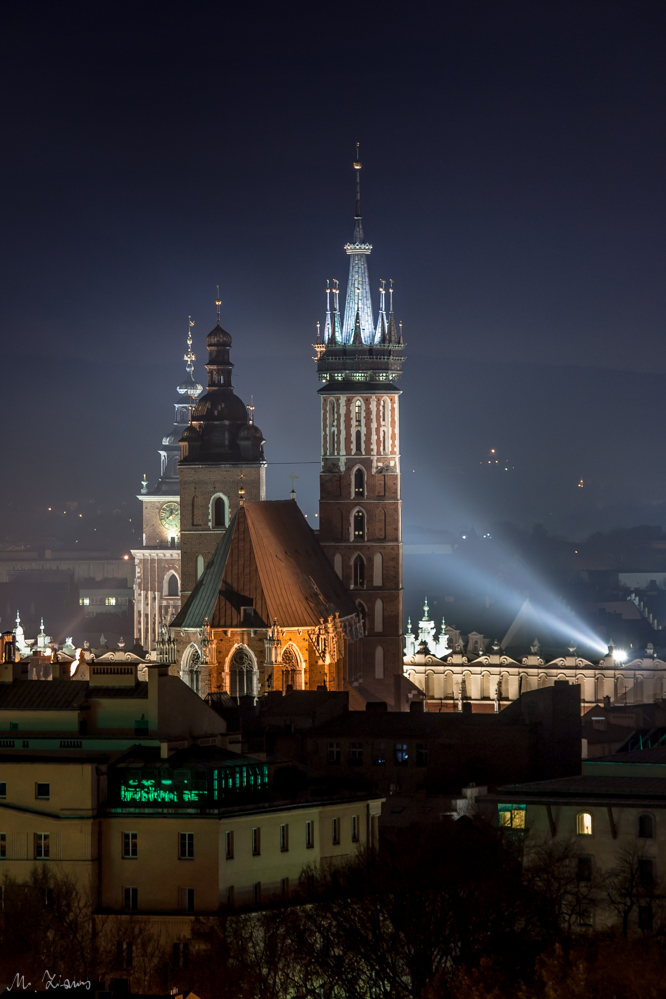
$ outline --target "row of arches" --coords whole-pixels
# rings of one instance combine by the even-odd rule
[[[257,697],[259,692],[259,669],[256,657],[250,648],[243,644],[237,644],[230,653],[224,667],[227,678],[228,692],[234,698],[246,696]],[[282,650],[281,663],[276,664],[274,679],[275,689],[282,689],[284,694],[290,685],[294,690],[302,690],[305,686],[305,674],[304,661],[298,648],[292,643],[288,643]],[[201,669],[203,661],[201,650],[195,643],[191,643],[185,651],[181,663],[181,677],[197,694],[201,694]]]
[[[207,513],[207,525],[204,525],[204,513],[206,505],[203,499],[196,494],[192,497],[191,506],[191,520],[192,526],[207,526],[211,528],[227,528],[229,523],[229,500],[223,493],[219,492],[209,498]]]
[[[352,420],[353,444],[355,453],[360,454],[365,453],[363,448],[365,433],[365,408],[361,397],[352,401]],[[336,400],[330,399],[328,403],[326,432],[325,437],[328,455],[336,455],[338,451],[340,424],[338,417]],[[387,454],[390,441],[389,431],[390,411],[390,400],[385,396],[379,403],[379,445],[381,454]]]
[[[352,583],[352,587],[356,589],[365,589],[368,576],[368,560],[360,553],[356,553],[350,559]],[[370,562],[372,574],[372,586],[377,587],[383,586],[383,555],[378,551],[372,558]],[[339,578],[343,580],[343,556],[340,552],[334,554],[334,568]]]

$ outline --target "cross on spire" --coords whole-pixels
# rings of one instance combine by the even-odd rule
[[[294,500],[296,499],[295,485],[295,481],[299,478],[296,474],[292,472],[288,477],[291,481],[292,485],[291,494],[291,499]]]
[[[216,286],[217,290],[217,296],[215,301],[217,314],[217,325],[221,324],[220,323],[220,310],[221,302],[219,290],[219,284]]]

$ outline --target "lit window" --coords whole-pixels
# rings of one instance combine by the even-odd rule
[[[396,743],[394,747],[394,759],[395,765],[399,765],[404,766],[408,765],[408,749],[406,743]]]
[[[513,804],[498,804],[499,824],[501,828],[521,829],[525,829],[525,822],[526,806]]]
[[[90,598],[88,597],[81,597],[79,601],[80,606],[89,606],[90,604]]]
[[[354,473],[354,496],[357,497],[363,498],[365,494],[365,477],[363,469],[357,468]]]
[[[578,835],[592,835],[592,816],[588,813],[579,813],[576,822]]]
[[[105,602],[106,606],[116,606],[116,597],[106,597]]]
[[[353,524],[353,533],[355,539],[364,539],[365,535],[365,516],[363,511],[358,510],[354,513]]]
[[[362,404],[360,400],[357,400],[355,404],[355,424],[360,427],[362,420]]]

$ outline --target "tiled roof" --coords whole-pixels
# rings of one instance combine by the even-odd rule
[[[315,626],[337,612],[344,618],[357,614],[357,609],[300,510],[292,500],[246,503],[239,510],[219,544],[203,575],[185,604],[172,623],[172,628],[202,628],[207,617],[213,627],[222,628],[241,626],[241,606],[251,603],[255,610],[255,626],[269,626],[275,618],[282,627]]]
[[[14,680],[11,684],[0,685],[0,711],[77,711],[85,700],[88,690],[87,681],[63,680],[58,679],[49,681]]]
[[[591,776],[583,775],[559,779],[499,787],[497,793],[500,797],[504,795],[511,800],[519,800],[533,798],[585,798],[589,799],[600,798],[604,799],[613,798],[659,798],[666,801],[666,782],[663,778],[620,776]]]

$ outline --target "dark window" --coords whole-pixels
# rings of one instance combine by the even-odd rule
[[[187,969],[189,966],[189,942],[178,942],[173,944],[172,957],[172,967],[179,969]]]
[[[234,859],[234,835],[233,831],[227,831],[225,835],[225,839],[226,851],[225,850],[226,859]]]
[[[408,765],[408,752],[407,743],[396,743],[394,747],[394,761],[395,765],[404,766]]]
[[[289,828],[287,823],[280,825],[280,848],[281,852],[288,852],[289,848]]]
[[[117,964],[122,969],[131,969],[133,966],[133,943],[126,941],[118,941],[117,946]]]
[[[314,848],[314,821],[309,819],[306,823],[306,848]]]
[[[363,511],[357,511],[354,513],[353,524],[353,530],[354,538],[363,540],[365,537],[365,515]]]
[[[123,832],[123,859],[130,859],[138,857],[138,837],[136,832]]]
[[[363,763],[363,742],[350,742],[350,765],[361,766]]]
[[[593,911],[592,906],[584,905],[579,908],[579,925],[584,926],[593,926]]]
[[[222,497],[217,497],[214,502],[214,511],[213,522],[215,527],[222,527],[226,526],[225,515],[225,505]]]
[[[638,870],[640,883],[645,886],[652,885],[654,882],[654,867],[652,859],[639,859],[638,864]]]
[[[639,816],[639,830],[638,832],[639,838],[646,838],[651,839],[654,835],[653,817],[649,814],[644,814]]]
[[[359,842],[359,815],[352,815],[352,834],[351,836],[353,844]]]
[[[138,907],[138,887],[123,887],[123,908],[127,911],[137,911]]]
[[[37,782],[36,785],[36,793],[35,795],[37,799],[50,799],[50,783]]]
[[[179,833],[179,859],[194,859],[194,833]]]
[[[638,923],[639,929],[644,930],[651,931],[653,927],[653,919],[652,906],[649,904],[641,904],[638,908]]]
[[[363,469],[357,468],[354,474],[354,496],[363,498],[365,495],[365,475]]]
[[[592,858],[589,856],[582,856],[578,858],[578,863],[577,878],[579,882],[590,882],[592,879]]]
[[[7,791],[7,787],[6,782],[2,781],[1,783],[0,781],[0,798],[6,798]]]
[[[194,912],[194,889],[183,887],[179,889],[179,903],[181,911],[188,912]]]
[[[417,743],[416,748],[416,761],[415,759],[416,766],[425,767],[428,765],[428,748],[427,743]]]
[[[355,435],[355,450],[358,454],[362,453],[362,437],[361,430],[356,430]]]
[[[261,902],[261,882],[257,882],[253,884],[254,900],[254,904],[258,906]]]
[[[260,834],[260,827],[256,827],[252,829],[252,855],[256,856],[260,855],[261,851]]]
[[[6,833],[0,833],[0,859],[6,859],[7,855]]]
[[[179,595],[179,587],[178,578],[175,574],[171,574],[168,581],[168,596],[174,597]]]
[[[341,755],[340,750],[340,742],[328,742],[327,760],[328,764],[339,764]]]
[[[335,817],[332,821],[332,841],[333,845],[340,845],[340,819]]]
[[[253,606],[246,605],[241,608],[241,618],[242,622],[252,622],[254,617],[254,610]]]
[[[362,556],[359,554],[354,558],[353,565],[353,584],[355,588],[364,588],[365,584],[365,562]]]
[[[10,722],[10,730],[13,731],[18,731],[19,727],[19,726],[18,722],[14,721]]]
[[[79,735],[87,735],[87,719],[79,719]]]
[[[386,765],[385,745],[383,741],[374,741],[372,744],[372,761],[373,765]]]

